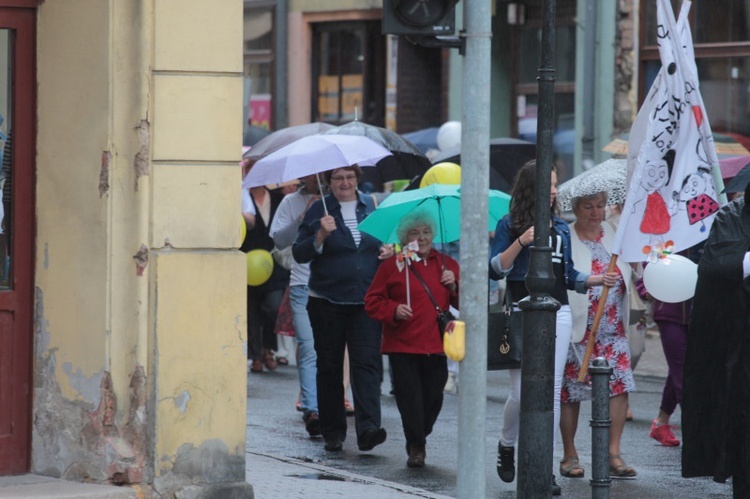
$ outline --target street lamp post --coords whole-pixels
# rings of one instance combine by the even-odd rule
[[[554,60],[555,14],[556,0],[544,0],[542,30],[541,57],[538,80],[537,163],[536,179],[534,245],[531,249],[531,260],[525,284],[531,294],[518,305],[523,311],[523,346],[520,430],[518,452],[518,474],[517,497],[550,497],[552,481],[554,363],[556,312],[560,307],[559,302],[551,297],[554,281],[551,257],[552,249],[549,245],[549,199],[553,153],[554,113],[554,87],[555,77]]]

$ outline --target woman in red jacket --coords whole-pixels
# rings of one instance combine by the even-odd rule
[[[382,353],[388,354],[393,371],[394,392],[406,439],[407,467],[423,467],[425,462],[425,443],[442,408],[444,387],[447,379],[447,361],[443,351],[442,340],[437,321],[437,312],[433,299],[442,311],[458,304],[458,262],[432,248],[432,243],[436,229],[434,219],[426,212],[416,211],[404,216],[397,230],[398,237],[405,249],[381,264],[365,297],[365,310],[373,318],[381,322],[383,329]]]

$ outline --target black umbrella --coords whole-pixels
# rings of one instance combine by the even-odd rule
[[[750,181],[750,163],[748,163],[738,172],[726,186],[722,193],[731,193],[744,192],[746,187]]]
[[[315,122],[314,123],[285,127],[269,134],[257,141],[248,152],[243,155],[243,158],[254,160],[256,161],[271,153],[304,137],[321,133],[335,127],[330,124],[322,122]]]
[[[513,138],[495,138],[490,140],[490,188],[506,192],[510,192],[516,172],[528,161],[536,158],[536,144]],[[457,146],[445,150],[432,160],[433,164],[444,162],[449,162],[461,164],[461,147]]]
[[[406,153],[424,157],[423,153],[416,146],[394,131],[361,122],[356,120],[326,131],[325,134],[344,135],[351,135],[364,136],[372,140],[378,144],[392,152]]]
[[[264,138],[268,136],[271,132],[268,130],[257,126],[251,125],[246,125],[243,134],[243,146],[251,146],[255,144]]]
[[[392,180],[409,179],[422,175],[431,166],[430,162],[418,148],[399,134],[390,130],[358,121],[354,121],[331,129],[324,132],[325,135],[348,135],[365,136],[392,152],[394,156],[389,156],[383,159],[378,163],[376,168],[363,168],[363,183],[368,182],[372,184],[375,191],[382,191],[384,183]]]

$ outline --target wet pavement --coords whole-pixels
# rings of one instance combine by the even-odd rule
[[[382,421],[388,432],[388,441],[369,452],[357,451],[352,418],[348,418],[350,430],[342,452],[332,453],[324,451],[322,439],[308,437],[299,413],[294,408],[299,388],[296,367],[287,366],[270,373],[248,374],[248,427],[246,477],[258,499],[330,498],[334,497],[387,499],[456,497],[458,414],[459,395],[446,395],[443,409],[427,444],[427,467],[420,469],[407,469],[400,419],[387,376],[382,386]],[[666,369],[658,335],[649,334],[646,349],[636,371],[637,390],[629,398],[636,419],[626,424],[622,446],[623,458],[638,471],[638,477],[631,479],[613,479],[609,495],[614,499],[668,498],[695,499],[731,497],[731,484],[716,484],[708,478],[684,479],[680,476],[680,447],[665,448],[648,437],[651,421],[657,415]],[[30,475],[18,477],[0,477],[0,499],[56,498],[123,499],[143,496],[130,488],[83,484]],[[516,483],[505,484],[497,477],[495,466],[497,442],[502,422],[502,408],[508,393],[508,375],[502,372],[489,372],[484,477],[487,498],[515,498]],[[587,473],[584,479],[558,478],[564,497],[579,498],[592,497],[589,482],[591,465],[590,406],[582,403],[577,442],[581,462]],[[561,457],[562,448],[558,443],[555,454],[555,469]],[[680,424],[679,408],[671,423]]]

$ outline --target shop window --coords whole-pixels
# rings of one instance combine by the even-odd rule
[[[243,143],[251,146],[253,133],[258,133],[258,129],[271,130],[274,126],[272,109],[273,97],[274,65],[274,7],[270,5],[260,5],[252,7],[246,7],[244,14],[243,44],[244,64],[244,89],[243,114],[245,121],[244,137]]]
[[[576,27],[575,23],[576,7],[576,0],[558,0],[556,10],[555,43],[555,54],[554,67],[555,71],[554,124],[555,134],[553,147],[561,170],[558,175],[564,179],[572,173],[574,141],[575,84],[575,58],[570,55],[576,53]],[[516,119],[513,133],[521,139],[536,142],[538,98],[538,72],[541,60],[543,11],[543,0],[531,0],[526,3],[526,16],[524,24],[513,27],[512,48],[514,71],[514,104]]]
[[[368,123],[382,126],[384,118],[384,74],[382,70],[384,54],[384,41],[379,29],[379,22],[353,22],[337,23],[321,23],[314,25],[313,58],[313,79],[312,112],[311,121],[323,121],[335,124],[342,124],[356,119]]]

